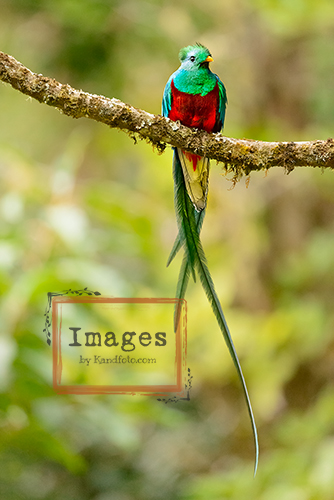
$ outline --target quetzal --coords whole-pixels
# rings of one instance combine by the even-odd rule
[[[199,276],[206,294],[214,312],[242,384],[243,389],[252,426],[255,444],[255,473],[257,469],[259,451],[256,425],[246,384],[234,345],[208,268],[206,259],[199,236],[204,218],[207,200],[209,172],[209,159],[184,151],[179,148],[174,148],[173,162],[174,192],[175,207],[179,232],[168,260],[168,266],[183,245],[185,252],[178,280],[176,297],[180,299],[184,298],[190,274],[196,279],[196,270]],[[227,100],[225,87],[217,75],[211,72],[209,65],[213,60],[208,49],[199,43],[181,49],[179,56],[181,66],[170,77],[164,90],[162,105],[162,115],[174,121],[178,121],[186,126],[204,130],[210,133],[222,131],[224,123]],[[180,306],[176,306],[174,322],[175,330],[179,320]]]

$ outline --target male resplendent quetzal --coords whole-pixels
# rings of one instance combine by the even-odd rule
[[[214,312],[242,384],[252,425],[256,450],[255,467],[256,472],[258,461],[258,444],[257,431],[247,387],[233,342],[210,274],[207,265],[206,259],[199,236],[204,218],[208,191],[209,165],[209,159],[174,148],[173,165],[175,205],[179,232],[168,260],[168,265],[173,259],[179,249],[183,246],[185,251],[178,282],[176,296],[180,299],[184,298],[190,274],[196,279],[195,271],[197,271],[206,294]],[[162,115],[174,121],[178,121],[186,126],[204,130],[210,133],[219,132],[223,129],[227,100],[225,87],[217,75],[211,72],[208,64],[213,61],[209,50],[200,44],[182,48],[179,54],[181,66],[172,74],[167,83],[164,91],[162,105]],[[180,307],[176,307],[174,323],[177,328],[180,312]]]

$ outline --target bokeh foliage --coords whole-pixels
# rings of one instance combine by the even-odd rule
[[[188,296],[188,362],[194,376],[191,401],[165,405],[153,398],[110,396],[56,396],[51,387],[51,352],[42,333],[47,292],[87,286],[107,295],[134,297],[173,297],[181,258],[166,270],[165,263],[176,233],[170,151],[159,157],[146,143],[135,144],[126,135],[93,122],[73,120],[29,99],[5,85],[0,85],[0,299],[0,495],[7,500],[31,499],[116,500],[143,499],[332,500],[334,485],[334,178],[332,173],[300,168],[286,176],[281,170],[252,174],[248,189],[244,181],[234,186],[217,165],[212,165],[209,206],[202,236],[212,274],[245,372],[259,428],[261,453],[258,476],[252,479],[253,451],[251,431],[240,386],[212,313],[199,283],[190,285]],[[224,80],[229,96],[225,135],[267,140],[312,140],[334,136],[333,56],[334,34],[334,3],[330,0],[206,0],[165,1],[161,0],[0,0],[0,48],[32,69],[89,92],[115,97],[158,114],[162,92],[169,75],[176,69],[178,49],[197,40],[209,47],[215,59],[212,68]]]

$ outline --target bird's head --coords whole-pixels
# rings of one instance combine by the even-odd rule
[[[213,59],[208,49],[201,44],[197,43],[197,44],[185,47],[180,50],[179,57],[181,64],[182,69],[189,71],[197,71],[201,69],[209,69],[209,63],[213,61]]]

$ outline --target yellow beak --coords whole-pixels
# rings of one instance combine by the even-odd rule
[[[207,56],[207,59],[206,57],[205,62],[209,62],[207,63],[212,62],[213,62],[213,58],[211,56]]]

